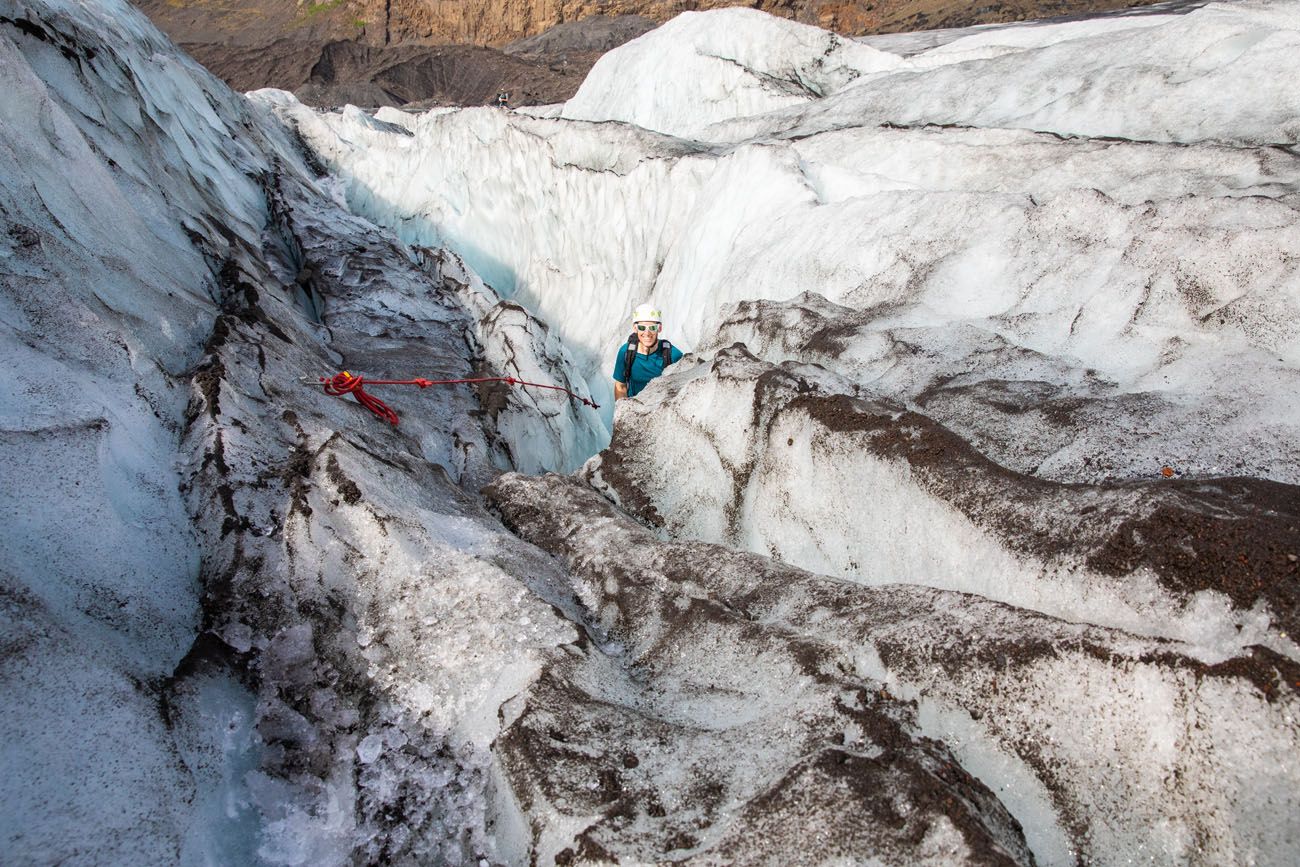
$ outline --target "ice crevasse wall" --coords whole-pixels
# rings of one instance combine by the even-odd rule
[[[5,695],[0,704],[0,726],[6,733],[6,797],[0,829],[16,860],[32,853],[111,851],[142,864],[172,858],[190,814],[213,807],[179,760],[150,686],[171,675],[190,647],[200,615],[200,549],[181,495],[176,445],[188,397],[188,371],[199,358],[217,312],[210,264],[189,236],[229,234],[231,250],[255,243],[265,221],[265,197],[257,182],[273,145],[249,127],[249,106],[220,96],[221,86],[129,9],[104,5],[120,19],[108,28],[75,3],[36,8],[3,2],[0,35],[0,182],[8,231],[0,237],[3,292],[1,358],[7,372],[0,401],[0,547],[4,552]],[[213,684],[214,717],[232,743],[250,738],[251,697],[235,682]]]
[[[1228,407],[1222,419],[1238,433],[1259,430],[1242,471],[1287,480],[1300,479],[1294,457],[1275,445],[1300,422],[1294,403],[1271,400],[1292,387],[1300,343],[1295,261],[1294,158],[1298,113],[1295,3],[1214,4],[1184,12],[958,32],[936,48],[896,53],[744,9],[686,14],[603,57],[570,103],[530,114],[471,109],[411,115],[396,111],[315,113],[276,91],[253,94],[296,126],[337,175],[349,206],[417,245],[446,245],[459,252],[492,284],[542,314],[574,353],[596,394],[609,395],[608,370],[632,305],[651,297],[668,312],[667,336],[692,349],[713,331],[726,304],[744,299],[788,299],[808,290],[857,310],[892,308],[895,320],[923,329],[965,324],[1109,381],[1120,392],[1155,390]],[[1216,458],[1196,455],[1191,462],[1213,473]]]
[[[130,4],[116,0],[3,1],[0,12],[0,355],[7,372],[0,389],[0,728],[5,738],[0,834],[6,863],[330,863],[373,839],[359,789],[382,801],[391,756],[374,756],[375,741],[409,739],[434,756],[422,765],[430,813],[461,816],[481,829],[484,748],[474,748],[477,703],[533,665],[534,648],[566,640],[572,632],[516,579],[464,551],[512,541],[462,494],[508,466],[557,467],[598,433],[599,422],[573,414],[568,399],[520,393],[498,401],[491,431],[472,391],[443,390],[404,410],[405,428],[358,428],[358,409],[299,381],[359,357],[423,364],[457,377],[510,357],[514,373],[563,382],[570,366],[560,346],[517,305],[505,305],[452,255],[424,259],[333,202],[290,134],[266,109],[238,96],[170,43]],[[366,667],[388,646],[370,637],[394,616],[413,620],[392,631],[401,637],[445,627],[427,646],[454,649],[474,635],[480,667],[406,653],[394,654],[423,673],[401,679],[442,713],[436,738],[403,716],[406,696],[380,698]],[[378,454],[417,456],[388,485]],[[425,813],[427,849],[441,847],[445,828]],[[363,580],[342,562],[358,549],[370,552]],[[407,599],[406,608],[367,607],[371,595]],[[402,517],[381,526],[372,509],[387,502]],[[508,636],[487,634],[509,616],[515,626]],[[439,575],[415,577],[428,561],[444,566]]]

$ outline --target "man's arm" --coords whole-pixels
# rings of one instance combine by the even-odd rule
[[[618,380],[614,380],[614,393],[616,401],[627,398],[627,384]]]

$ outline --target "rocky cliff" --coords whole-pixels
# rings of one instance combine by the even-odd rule
[[[513,0],[500,4],[485,0],[288,0],[134,0],[157,25],[199,61],[240,91],[270,86],[297,91],[311,81],[318,87],[299,96],[314,104],[330,104],[330,97],[368,104],[393,104],[432,99],[446,103],[483,104],[500,88],[532,93],[527,102],[561,101],[571,95],[597,56],[682,12],[744,5],[850,36],[1042,18],[1144,5],[1150,0],[993,0],[982,5],[959,0],[592,0]],[[522,41],[529,65],[499,54],[434,58],[443,85],[430,84],[415,97],[383,86],[384,67],[412,62],[411,50],[390,59],[387,48],[406,44],[487,46],[517,55],[511,44]],[[317,67],[329,64],[325,49],[338,41],[348,44],[347,54],[369,53],[371,59],[344,82],[322,81]],[[461,88],[455,83],[462,77],[475,83]],[[537,42],[540,33],[557,36]],[[362,92],[346,89],[360,83]]]
[[[411,41],[502,46],[560,25],[597,17],[637,15],[662,23],[682,12],[744,6],[850,35],[1020,20],[1145,5],[1141,0],[1001,0],[980,4],[957,0],[660,0],[513,0],[503,3],[475,0],[239,0],[219,4],[205,0],[139,0],[138,4],[175,39],[181,42],[226,41],[236,44],[268,43],[267,35],[307,37],[357,38],[372,45]]]
[[[366,0],[364,4],[376,23],[383,21],[389,38],[442,39],[496,45],[547,30],[555,25],[600,16],[637,15],[662,23],[683,12],[743,6],[850,35],[1011,21],[1088,11],[1099,11],[1143,4],[1117,0],[1011,0],[976,3],[965,0],[731,0],[535,0],[531,2],[492,3],[487,0]]]

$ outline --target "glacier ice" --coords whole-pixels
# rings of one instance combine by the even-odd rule
[[[824,347],[853,329],[859,317],[813,297],[790,302],[741,305],[720,331],[717,352],[674,373],[655,396],[622,406],[612,444],[584,468],[585,477],[667,536],[736,545],[814,570],[874,585],[902,582],[967,592],[1064,618],[1190,641],[1218,659],[1260,642],[1293,656],[1296,625],[1289,550],[1299,544],[1300,512],[1290,486],[1250,479],[1168,480],[1152,470],[1145,481],[1055,484],[995,462],[953,432],[998,426],[1008,445],[1035,432],[1017,417],[1026,413],[1001,389],[953,419],[936,420],[924,395],[910,406],[841,375]],[[749,334],[756,322],[784,325],[779,334],[790,353],[810,361],[773,364],[748,352],[763,340],[736,341],[732,325]],[[992,370],[997,356],[990,352],[981,361]],[[1170,541],[1184,553],[1163,551]]]
[[[178,490],[175,447],[188,389],[187,367],[196,360],[214,319],[210,268],[185,233],[209,231],[256,238],[261,222],[257,207],[258,146],[242,128],[254,110],[234,98],[209,106],[204,94],[220,86],[122,3],[94,10],[68,3],[35,9],[5,4],[6,25],[0,35],[2,195],[0,350],[7,371],[1,402],[0,505],[5,611],[5,777],[10,781],[0,824],[9,858],[104,857],[141,863],[172,859],[182,849],[194,810],[204,810],[159,709],[161,683],[185,658],[200,618],[200,551]],[[105,28],[98,15],[121,13],[121,25]]]
[[[408,402],[401,431],[370,431],[364,411],[321,393],[314,378],[349,364],[368,373],[510,374],[581,383],[563,349],[531,315],[503,302],[451,252],[407,249],[341,209],[298,142],[265,110],[235,95],[174,48],[124,2],[3,6],[4,151],[0,273],[6,376],[2,412],[4,664],[5,806],[0,824],[9,859],[95,863],[343,863],[354,853],[419,852],[450,862],[492,852],[483,829],[492,710],[532,670],[531,653],[572,634],[512,573],[560,586],[540,558],[506,536],[465,494],[506,467],[571,468],[605,432],[598,418],[578,404],[520,391],[444,389]],[[349,757],[373,733],[390,746],[356,778]],[[395,823],[380,819],[415,791],[435,794]],[[351,568],[391,540],[370,585]],[[394,677],[407,655],[440,679]],[[392,608],[383,582],[392,580],[413,603]],[[395,652],[415,634],[433,654]],[[386,450],[404,457],[419,473],[374,458]],[[388,522],[374,508],[414,515],[412,524]],[[556,430],[548,442],[531,435],[549,424]],[[294,554],[299,532],[312,556]],[[498,635],[497,623],[530,623]],[[339,439],[349,429],[365,449]],[[370,490],[369,477],[395,484]]]
[[[542,315],[561,337],[602,402],[609,401],[608,360],[625,331],[627,310],[649,297],[666,310],[668,338],[693,350],[719,325],[722,306],[744,300],[787,300],[808,291],[861,311],[895,304],[900,325],[941,330],[964,324],[973,339],[1001,340],[1113,383],[1117,393],[1159,393],[1179,404],[1218,409],[1167,458],[1205,472],[1252,474],[1293,481],[1296,404],[1275,397],[1292,392],[1298,340],[1295,198],[1297,187],[1293,94],[1274,92],[1296,63],[1287,2],[1207,7],[1176,15],[1144,16],[972,33],[794,109],[719,124],[708,145],[624,123],[587,123],[472,109],[411,117],[396,131],[352,113],[320,114],[296,105],[289,95],[257,94],[293,123],[341,179],[349,206],[415,244],[447,245],[502,292]],[[1124,126],[1151,113],[1132,105],[1062,98],[1052,109],[1069,123],[1023,122],[1025,89],[1086,57],[1126,83],[1125,96],[1185,117],[1207,113],[1238,132],[1259,120],[1249,142],[1202,128],[1170,137]],[[704,45],[752,22],[744,9],[684,16],[606,56],[613,69],[621,52],[644,53],[647,39]],[[1193,78],[1196,87],[1225,93],[1219,74],[1241,83],[1225,99],[1201,91],[1151,91],[1213,42],[1244,32],[1273,34],[1250,43],[1233,62]],[[999,113],[970,117],[912,116],[931,99],[956,99],[957,87],[930,79],[939,72],[986,89],[989,75],[1010,92]],[[685,75],[661,83],[677,100],[674,111],[690,113],[694,79]],[[1117,30],[1155,48],[1103,54],[1096,48]],[[606,98],[607,105],[642,105],[629,90]],[[992,61],[957,60],[969,52],[996,54]],[[952,349],[973,358],[978,346]]]
[[[857,42],[743,9],[686,15],[605,57],[571,103],[532,111],[312,112],[278,91],[233,95],[119,0],[0,0],[0,355],[10,373],[0,387],[0,729],[7,737],[2,840],[15,863],[511,864],[576,862],[1287,863],[1300,851],[1296,710],[1298,280],[1294,1],[1275,0]],[[635,400],[610,404],[608,370],[631,306],[649,298],[667,308],[671,339],[694,353]],[[558,383],[605,404],[603,416],[559,395],[491,384],[409,392],[374,387],[402,416],[394,429],[315,385],[341,368],[371,376],[509,377]]]
[[[842,90],[871,73],[891,71],[905,65],[898,57],[815,27],[743,8],[705,12],[687,12],[599,59],[577,92],[564,106],[560,117],[572,120],[623,122],[684,138],[699,138],[712,122],[762,114],[807,103]],[[664,69],[674,70],[670,82],[664,80]]]
[[[847,751],[895,769],[906,761],[873,712],[912,714],[913,730],[960,747],[968,770],[1017,764],[1033,775],[999,773],[983,782],[1021,817],[1038,817],[1038,825],[1025,831],[1039,863],[1222,862],[1283,859],[1295,846],[1296,724],[1295,693],[1277,683],[1300,672],[1295,662],[1261,647],[1218,665],[1201,662],[1195,646],[1058,620],[969,595],[902,583],[868,588],[702,542],[664,542],[574,477],[506,475],[487,490],[509,526],[567,563],[598,634],[618,635],[627,647],[613,660],[590,650],[561,659],[558,685],[543,677],[529,689],[527,711],[505,734],[506,763],[534,795],[571,815],[565,777],[547,779],[537,752],[556,751],[560,761],[578,761],[564,732],[580,729],[593,771],[602,767],[600,791],[584,798],[585,813],[601,812],[578,841],[619,861],[649,823],[688,828],[691,841],[708,840],[701,863],[757,857],[742,841],[750,822],[775,837],[812,835],[831,857],[853,860],[861,838],[844,827],[866,815],[883,824],[878,803],[858,804],[843,789],[836,793],[859,812],[823,816],[813,799],[787,814],[806,764]],[[689,768],[660,757],[665,738],[705,741]],[[786,712],[793,700],[798,709],[782,727],[783,743],[765,742],[759,720]],[[817,716],[821,689],[846,718],[831,724]],[[703,816],[653,810],[674,797]],[[999,838],[997,814],[976,808],[987,832]],[[717,761],[716,750],[741,753],[743,761]],[[890,840],[875,839],[866,851],[890,852]],[[978,858],[950,851],[949,863]],[[966,846],[981,838],[963,825]],[[1244,719],[1269,720],[1263,732]],[[926,858],[914,849],[902,861]],[[636,763],[618,758],[631,748]],[[967,788],[968,805],[982,802]],[[958,780],[931,770],[945,784]]]

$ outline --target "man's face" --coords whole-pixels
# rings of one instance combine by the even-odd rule
[[[641,346],[647,348],[651,348],[657,343],[659,336],[660,324],[653,322],[636,322],[634,323],[638,340]]]

